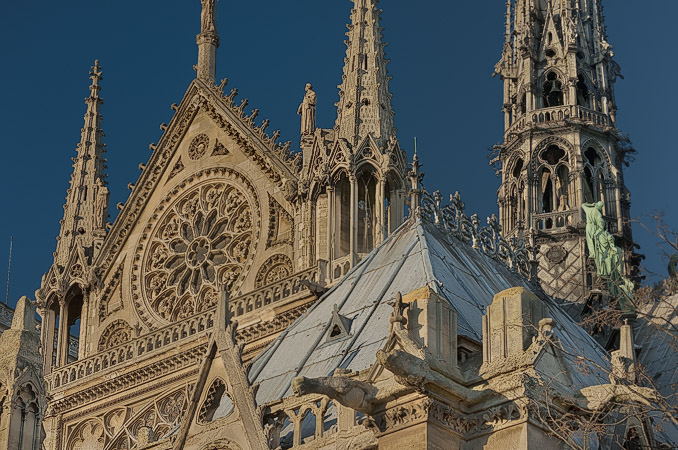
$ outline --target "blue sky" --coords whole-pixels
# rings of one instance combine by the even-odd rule
[[[157,141],[161,133],[158,125],[171,119],[170,103],[179,102],[193,77],[197,53],[194,37],[199,30],[200,0],[89,1],[73,0],[62,2],[38,0],[27,2],[4,2],[0,19],[0,52],[3,62],[0,78],[4,90],[0,108],[2,159],[0,166],[0,287],[4,301],[6,260],[10,236],[15,236],[10,305],[21,295],[32,297],[51,261],[75,149],[83,122],[89,68],[97,58],[103,67],[103,126],[107,136],[112,213],[115,204],[128,198],[126,185],[139,177],[138,164],[149,159],[148,143]],[[399,140],[411,157],[413,136],[417,137],[427,188],[445,193],[460,191],[469,211],[485,216],[496,211],[496,192],[499,182],[487,161],[488,148],[502,140],[501,82],[490,75],[501,53],[505,0],[429,1],[382,0],[386,47]],[[312,83],[318,95],[318,127],[332,127],[344,53],[343,38],[351,4],[348,0],[240,1],[218,0],[218,28],[222,42],[218,52],[217,78],[229,77],[229,84],[250,100],[249,107],[261,109],[260,119],[270,118],[270,130],[281,129],[281,139],[298,143],[299,117],[295,114],[307,81]],[[678,149],[670,134],[674,127],[678,94],[672,81],[677,69],[673,20],[678,14],[678,1],[660,0],[650,8],[635,0],[606,0],[608,34],[625,78],[617,83],[618,125],[630,136],[638,152],[637,161],[625,172],[627,185],[632,193],[632,214],[648,223],[654,210],[665,210],[667,221],[678,228],[677,184]],[[634,232],[650,269],[665,275],[666,265],[656,246],[656,239],[638,226]]]

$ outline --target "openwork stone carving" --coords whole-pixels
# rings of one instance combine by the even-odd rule
[[[193,139],[188,150],[188,154],[189,158],[193,160],[197,160],[204,156],[208,148],[209,144],[209,137],[205,134],[199,134]]]
[[[290,276],[293,272],[293,266],[290,258],[282,254],[274,255],[264,262],[259,270],[255,279],[255,288],[257,288],[274,283]]]
[[[99,341],[98,348],[99,352],[115,347],[131,340],[133,336],[133,330],[124,320],[116,320],[104,330]]]
[[[230,415],[234,409],[234,405],[232,400],[226,391],[226,386],[223,380],[217,378],[211,385],[208,391],[205,399],[200,409],[198,416],[198,422],[205,423]]]
[[[465,212],[465,206],[458,192],[450,196],[450,204],[442,206],[442,194],[437,190],[432,195],[423,189],[419,211],[422,216],[438,225],[449,234],[481,251],[492,258],[503,263],[510,269],[530,278],[534,278],[531,261],[535,259],[531,256],[522,239],[512,238],[508,240],[501,234],[502,228],[494,214],[487,219],[487,226],[481,227],[481,219],[475,214],[468,218]]]
[[[139,293],[132,294],[143,320],[148,322],[143,310],[147,310],[152,316],[165,322],[186,318],[215,305],[219,288],[224,285],[230,292],[237,292],[251,263],[256,245],[256,238],[259,225],[259,207],[254,191],[248,181],[241,175],[229,169],[209,169],[192,177],[173,192],[158,208],[154,217],[161,217],[148,225],[148,242],[140,245],[135,266],[144,302],[140,302]],[[199,179],[214,173],[226,175],[195,183]]]

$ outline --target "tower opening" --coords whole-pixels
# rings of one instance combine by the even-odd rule
[[[546,150],[542,152],[540,156],[542,160],[553,166],[555,165],[565,157],[565,152],[561,148],[556,145],[550,145]]]
[[[358,175],[358,206],[357,219],[358,242],[357,251],[360,253],[367,253],[373,249],[376,241],[375,236],[377,222],[376,218],[376,196],[377,180],[372,170],[367,169]]]
[[[553,208],[554,204],[553,199],[553,185],[551,177],[551,171],[548,169],[544,169],[541,176],[542,198],[541,196],[542,209],[541,207],[543,213],[548,213],[553,212]]]
[[[562,106],[564,103],[564,97],[562,89],[562,84],[555,72],[549,72],[546,77],[546,80],[543,85],[543,101],[545,107],[551,107]]]
[[[577,98],[577,106],[583,106],[589,108],[591,107],[590,102],[590,96],[588,88],[583,75],[579,73],[578,78],[576,86]]]
[[[334,257],[339,258],[348,255],[350,250],[351,216],[351,194],[350,183],[345,173],[341,172],[339,178],[335,184],[335,192],[336,198],[335,205],[334,217],[338,219],[334,221],[338,225],[338,229],[334,231]]]

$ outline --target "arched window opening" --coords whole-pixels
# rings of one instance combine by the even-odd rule
[[[510,230],[516,227],[518,223],[519,218],[518,211],[518,196],[517,187],[513,184],[511,191],[509,199],[510,217]]]
[[[524,92],[521,97],[520,104],[520,110],[522,115],[526,114],[527,109],[526,100],[526,95]]]
[[[66,297],[66,304],[64,322],[65,328],[62,337],[66,339],[65,343],[61,344],[62,357],[61,364],[67,364],[77,360],[79,351],[80,329],[82,311],[84,298],[81,289],[76,285]]]
[[[524,164],[523,160],[522,159],[518,159],[515,164],[513,169],[512,174],[515,179],[519,178],[523,168]]]
[[[374,247],[375,241],[375,234],[377,225],[376,196],[377,180],[371,171],[364,171],[357,177],[358,191],[358,203],[357,220],[358,244],[357,249],[358,253],[369,253]]]
[[[577,99],[577,105],[586,107],[590,109],[590,96],[588,88],[583,75],[578,75],[578,80],[576,85]]]
[[[335,222],[339,228],[334,231],[333,242],[334,240],[334,258],[339,258],[348,255],[350,248],[350,225],[351,214],[350,183],[345,173],[341,173],[338,180],[335,185],[335,195],[336,200],[334,206],[334,212]]]
[[[592,203],[595,201],[593,181],[593,176],[590,168],[586,167],[584,170],[584,181],[583,186],[584,190],[583,195],[584,193],[584,202],[588,203]]]
[[[624,443],[623,450],[641,450],[645,448],[642,443],[640,436],[636,428],[631,428],[628,432]]]
[[[605,181],[602,173],[600,172],[599,172],[597,177],[596,188],[596,201],[602,201],[604,205],[603,211],[604,209],[605,211]]]
[[[549,72],[546,77],[546,80],[543,85],[543,101],[545,107],[551,107],[562,106],[564,103],[564,97],[562,89],[562,83],[558,80],[555,72]]]
[[[566,166],[562,166],[557,170],[556,185],[556,193],[558,205],[558,211],[566,211],[570,209],[569,198],[569,171]]]
[[[554,208],[553,199],[553,185],[551,177],[551,173],[549,169],[544,169],[541,176],[542,198],[542,213],[548,213],[553,212]]]
[[[599,154],[593,147],[589,147],[585,152],[585,156],[587,160],[592,167],[596,167],[601,164],[601,158]]]
[[[310,441],[315,437],[316,429],[316,419],[315,415],[311,409],[307,409],[303,414],[302,419],[300,423],[300,439],[302,444]]]
[[[18,392],[17,402],[20,412],[20,421],[18,441],[18,450],[35,450],[39,427],[38,414],[37,396],[31,385],[25,385]]]
[[[548,45],[552,44],[553,38],[552,32],[548,32],[548,37],[547,41]]]
[[[542,160],[546,162],[550,165],[555,166],[559,162],[565,157],[565,151],[556,145],[552,145],[542,152],[540,156]]]
[[[384,201],[383,210],[384,214],[383,221],[383,239],[386,239],[388,237],[395,227],[394,220],[394,205],[393,201],[395,196],[395,191],[394,191],[390,182],[386,181],[384,189]]]

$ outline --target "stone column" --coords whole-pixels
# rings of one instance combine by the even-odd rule
[[[78,359],[84,358],[87,353],[87,347],[89,339],[88,326],[89,326],[90,302],[91,289],[88,288],[83,290],[83,304],[81,312],[80,327],[78,351]]]
[[[377,191],[375,196],[376,208],[376,219],[375,228],[376,232],[374,245],[375,247],[383,241],[386,234],[385,229],[384,222],[384,216],[385,182],[383,179],[379,179],[377,187]]]
[[[327,214],[327,252],[330,270],[331,268],[334,257],[335,223],[336,223],[335,190],[334,186],[329,185],[327,188],[328,205]]]
[[[54,329],[55,321],[54,312],[50,309],[52,308],[42,307],[39,313],[42,319],[41,334],[41,344],[43,348],[43,365],[45,376],[51,372],[52,360],[54,349]]]
[[[357,179],[354,173],[349,176],[350,188],[350,243],[349,250],[351,265],[352,266],[357,262],[357,234],[358,226],[357,228],[358,212],[358,192]]]
[[[59,324],[57,346],[56,366],[58,367],[64,365],[64,361],[68,361],[68,340],[69,334],[67,328],[66,313],[67,315],[66,303],[65,298],[59,298],[59,305],[60,309],[59,316]]]

